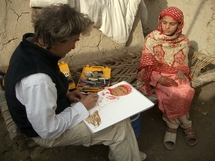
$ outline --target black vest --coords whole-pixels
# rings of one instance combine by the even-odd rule
[[[57,114],[63,111],[67,107],[68,107],[70,103],[68,99],[67,100],[66,95],[68,88],[68,81],[62,72],[60,72],[58,65],[60,58],[56,56],[50,52],[32,43],[26,39],[29,37],[33,37],[33,34],[26,34],[23,36],[23,40],[16,49],[13,54],[10,61],[9,65],[8,70],[5,76],[5,93],[6,99],[10,113],[19,130],[24,134],[29,137],[34,137],[39,135],[36,132],[32,127],[31,123],[29,122],[27,118],[25,106],[18,101],[15,94],[15,84],[23,78],[32,74],[40,73],[44,73],[50,76],[57,89],[57,108],[55,112]]]

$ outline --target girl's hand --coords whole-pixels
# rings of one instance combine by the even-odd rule
[[[178,83],[172,79],[164,76],[161,76],[158,81],[158,83],[159,83],[164,86],[171,87],[169,86],[173,86],[177,87],[178,85]]]
[[[186,76],[180,69],[176,75],[175,80],[178,80],[180,84],[189,82],[189,80],[187,76]]]

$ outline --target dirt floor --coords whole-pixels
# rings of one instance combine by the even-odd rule
[[[174,150],[170,151],[164,148],[162,141],[166,127],[165,123],[161,120],[161,113],[156,106],[142,113],[141,114],[141,134],[138,139],[140,150],[145,152],[148,156],[147,161],[215,161],[215,139],[212,137],[215,137],[215,83],[211,83],[199,88],[197,88],[194,100],[192,105],[191,112],[191,117],[193,121],[193,125],[197,133],[198,140],[198,144],[193,147],[189,147],[186,143],[184,139],[184,134],[181,128],[178,131],[178,135],[176,148]],[[89,148],[81,146],[76,147],[72,146],[59,148],[52,148],[48,149],[39,147],[35,149],[31,153],[33,161],[108,161],[107,157],[108,151],[108,147],[101,145],[97,145]],[[13,146],[8,134],[5,129],[4,123],[2,117],[0,117],[0,161],[20,161],[19,156],[19,151],[13,150]]]

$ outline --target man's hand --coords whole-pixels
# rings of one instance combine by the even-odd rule
[[[89,109],[93,108],[96,104],[99,97],[97,93],[89,93],[89,94],[85,96],[83,95],[80,101],[86,108],[86,109],[90,110]]]
[[[178,83],[172,79],[164,76],[161,76],[158,81],[158,83],[159,83],[164,86],[171,87],[169,86],[173,86],[177,87],[178,85]]]
[[[67,94],[67,98],[72,102],[77,102],[82,98],[82,94],[77,90],[75,90],[71,92],[68,91]]]
[[[179,80],[179,83],[182,84],[184,82],[185,83],[189,82],[189,80],[187,76],[186,76],[180,69],[176,75],[175,80]]]

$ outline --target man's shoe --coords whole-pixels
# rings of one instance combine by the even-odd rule
[[[144,161],[147,157],[147,155],[143,152],[140,151],[140,153],[139,151],[140,155],[141,161]],[[110,161],[115,161],[113,156],[109,151],[108,158]]]

